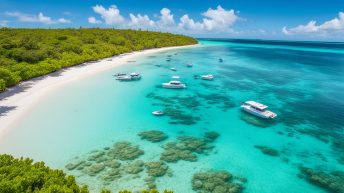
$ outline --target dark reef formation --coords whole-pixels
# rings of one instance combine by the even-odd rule
[[[139,133],[138,136],[140,136],[141,139],[143,139],[153,142],[159,142],[164,140],[168,138],[168,137],[164,132],[155,130],[151,130],[147,131],[144,131]]]
[[[76,157],[72,163],[69,163],[65,166],[67,170],[72,171],[78,174],[85,175],[100,180],[103,185],[106,186],[118,182],[123,179],[135,179],[140,178],[148,189],[156,189],[156,180],[161,177],[167,176],[169,177],[173,175],[172,170],[169,168],[168,163],[174,163],[180,160],[189,161],[193,162],[198,160],[198,154],[208,155],[212,151],[214,147],[211,143],[215,141],[220,135],[220,134],[214,131],[208,131],[203,134],[204,137],[180,136],[174,141],[168,142],[161,146],[164,149],[160,156],[160,160],[140,160],[139,157],[145,153],[140,148],[140,147],[127,141],[116,142],[111,146],[92,151],[81,157]],[[241,189],[240,183],[233,183],[234,179],[229,173],[209,173],[208,178],[203,180],[197,178],[203,175],[200,174],[193,179],[201,180],[202,184],[201,189],[208,187],[212,177],[215,179],[214,183],[219,183],[213,188],[215,193],[224,190],[234,193]],[[165,133],[155,130],[149,130],[138,133],[141,139],[153,142],[161,142],[167,139],[168,137]],[[227,175],[227,178],[221,178],[222,182],[219,182],[221,175]],[[200,182],[195,182],[196,186]]]
[[[154,99],[157,101],[152,105],[161,106],[164,111],[166,116],[170,118],[169,124],[175,124],[192,125],[196,123],[201,120],[200,116],[200,112],[199,112],[201,108],[209,108],[209,106],[220,109],[225,111],[231,108],[235,107],[235,104],[232,100],[228,95],[224,93],[220,93],[202,94],[198,93],[193,95],[179,96],[180,95],[167,97],[165,96],[160,96],[154,93],[150,93],[145,97]]]
[[[192,182],[192,186],[193,190],[194,190],[201,193],[237,193],[242,192],[243,188],[243,183],[247,181],[245,180],[247,179],[239,178],[241,180],[236,180],[231,173],[230,173],[226,171],[210,171],[206,172],[202,172],[196,173],[193,175]]]
[[[309,182],[326,190],[329,192],[334,193],[344,193],[344,172],[342,171],[333,171],[331,172],[319,171],[309,168],[301,166],[299,169],[300,171],[300,177],[304,178]]]
[[[160,159],[167,162],[176,162],[180,160],[189,161],[197,161],[197,154],[208,154],[214,147],[208,143],[203,139],[187,136],[182,136],[177,138],[179,139],[175,142],[170,142],[166,144],[163,146],[164,150],[161,155]]]
[[[138,146],[135,146],[133,145],[129,142],[123,141],[125,142],[118,142],[114,144],[112,149],[108,150],[107,155],[115,159],[124,160],[131,160],[135,159],[140,156],[144,154],[143,150],[140,150]]]
[[[261,150],[262,153],[270,156],[278,156],[280,155],[279,151],[270,147],[258,145],[255,145],[254,147],[260,150]]]

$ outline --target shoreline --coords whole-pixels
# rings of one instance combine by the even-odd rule
[[[22,82],[0,94],[0,138],[2,138],[19,119],[30,109],[51,91],[71,82],[83,79],[95,74],[118,67],[127,63],[132,59],[142,56],[170,50],[192,47],[200,45],[199,43],[194,45],[176,46],[150,49],[126,53],[119,55],[101,59],[102,60],[87,62],[74,66],[58,70],[58,71]]]

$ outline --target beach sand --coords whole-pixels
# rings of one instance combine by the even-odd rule
[[[68,83],[86,78],[91,75],[120,66],[137,57],[145,55],[153,54],[158,52],[189,47],[198,45],[190,45],[186,46],[180,46],[170,47],[151,49],[122,54],[120,55],[102,59],[97,61],[88,62],[68,68],[62,69],[56,72],[46,75],[25,81],[16,86],[15,86],[0,94],[0,138],[19,120],[21,116],[24,116],[26,111],[39,103],[41,99],[47,95],[51,91]]]

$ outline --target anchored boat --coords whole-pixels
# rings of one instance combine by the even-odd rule
[[[171,81],[167,83],[162,83],[162,87],[165,88],[178,89],[182,89],[186,88],[186,84],[184,84],[179,81],[173,80],[175,81]]]
[[[214,76],[210,74],[206,75],[202,75],[201,78],[204,80],[213,80],[214,78]]]
[[[160,116],[164,115],[164,112],[160,110],[156,110],[158,111],[153,111],[152,114],[156,116]]]
[[[242,102],[241,108],[245,111],[256,116],[266,119],[272,119],[276,117],[277,115],[277,114],[272,112],[266,109],[269,107],[265,105],[254,101],[247,101],[243,103]]]
[[[116,80],[123,81],[130,81],[139,80],[141,79],[141,75],[138,73],[134,72],[128,75],[124,74],[117,74],[116,76]]]

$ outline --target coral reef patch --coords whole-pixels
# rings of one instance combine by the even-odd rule
[[[153,142],[158,142],[163,141],[169,137],[164,133],[165,132],[154,130],[150,130],[148,131],[144,131],[139,133],[138,136],[140,136],[141,139],[147,140]]]
[[[278,156],[280,155],[279,151],[270,147],[258,145],[255,145],[254,147],[260,150],[261,150],[262,153],[266,155],[273,156]]]
[[[242,192],[243,188],[243,184],[246,180],[244,179],[240,180],[236,180],[231,173],[230,173],[226,171],[209,171],[205,172],[199,172],[194,174],[192,180],[192,187],[194,191],[205,193],[237,193]]]
[[[329,192],[336,193],[344,193],[344,172],[342,171],[333,171],[331,172],[319,171],[309,168],[301,166],[299,169],[300,171],[300,177],[304,178],[309,182],[326,190]]]

